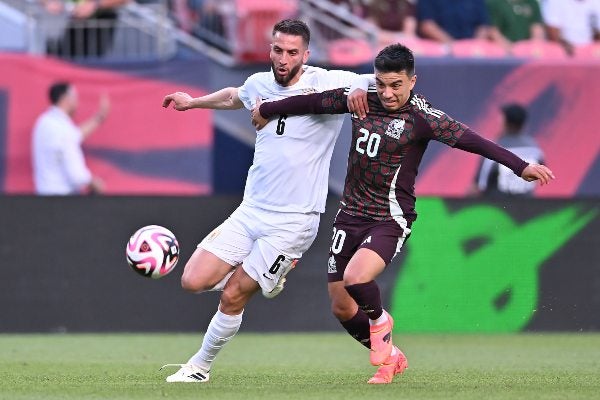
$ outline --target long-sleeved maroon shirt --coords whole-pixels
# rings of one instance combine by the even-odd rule
[[[409,226],[416,219],[414,185],[420,163],[430,140],[435,140],[456,148],[478,154],[503,164],[520,176],[528,164],[511,152],[476,134],[465,125],[453,119],[441,111],[433,108],[425,98],[412,92],[406,104],[396,111],[390,112],[384,108],[374,90],[369,90],[368,95],[369,112],[364,120],[352,116],[352,142],[349,155],[341,209],[348,214],[379,220],[403,220]],[[331,114],[348,113],[346,89],[340,88],[319,93],[291,97],[283,100],[261,104],[260,113],[265,119],[276,115]],[[452,172],[448,171],[448,179],[452,179]]]

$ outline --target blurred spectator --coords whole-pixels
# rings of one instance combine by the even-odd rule
[[[38,118],[34,126],[32,142],[32,155],[34,182],[36,193],[40,195],[72,195],[86,193],[102,193],[103,183],[97,178],[93,177],[85,162],[81,144],[93,131],[97,129],[107,116],[110,108],[108,97],[102,96],[98,111],[89,119],[77,127],[72,118],[78,107],[78,97],[76,89],[69,82],[56,82],[50,88],[48,94],[52,106]]]
[[[403,37],[414,37],[416,34],[416,29],[417,25],[416,21],[414,0],[391,0],[387,1],[369,0],[365,0],[365,6],[366,18],[373,23],[380,29],[379,34],[379,41],[381,45],[386,45],[398,42]]]
[[[59,14],[66,17],[66,26],[64,32],[57,40],[50,40],[47,46],[47,53],[68,58],[79,57],[102,57],[112,46],[114,30],[118,16],[118,8],[133,0],[41,0],[48,13],[55,15]]]
[[[504,37],[513,42],[524,40],[545,40],[544,28],[540,8],[538,0],[486,0],[492,24]]]
[[[226,0],[189,0],[191,4],[194,4],[195,9],[198,13],[200,25],[212,32],[220,36],[226,36],[225,17],[231,6],[232,1]],[[235,9],[235,4],[233,6]]]
[[[169,0],[168,5],[173,18],[177,24],[179,28],[187,32],[191,32],[198,21],[198,16],[196,8],[191,5],[189,0]]]
[[[313,21],[315,30],[318,35],[329,41],[340,39],[347,37],[348,30],[353,29],[344,19],[338,17],[338,15],[343,13],[352,14],[360,18],[364,18],[366,14],[365,6],[362,0],[331,0],[330,3],[337,7],[332,7],[332,11],[323,11],[324,16],[335,19],[347,29],[340,31],[339,27],[332,27],[327,22],[323,23],[318,18]]]
[[[331,0],[331,3],[345,8],[351,13],[355,15],[360,17],[364,17],[365,13],[365,5],[363,0]]]
[[[425,38],[430,39],[449,44],[454,40],[463,39],[487,39],[489,35],[490,22],[488,13],[484,0],[455,0],[451,1],[443,0],[418,0],[417,5],[417,17],[419,24],[419,33]]]
[[[511,151],[529,163],[543,163],[544,153],[532,137],[524,133],[524,128],[527,118],[527,111],[522,105],[514,103],[505,105],[501,109],[504,119],[503,132],[498,141],[499,145]],[[515,175],[511,170],[489,159],[483,159],[475,184],[475,192],[490,196],[508,195],[531,196],[536,185],[532,182],[528,182]]]
[[[569,55],[573,55],[575,46],[587,45],[599,39],[598,35],[600,28],[600,1],[596,0],[545,0],[542,4],[542,11],[547,30],[548,39],[560,43],[565,49]]]

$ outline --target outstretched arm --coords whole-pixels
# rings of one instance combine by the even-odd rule
[[[98,110],[94,115],[79,125],[80,130],[82,134],[82,141],[88,138],[102,123],[107,117],[109,113],[110,109],[110,101],[107,95],[105,93],[100,99]]]
[[[306,95],[299,95],[276,101],[258,104],[252,111],[252,123],[258,131],[267,123],[269,119],[275,115],[294,115],[317,114],[342,114],[348,112],[346,101],[346,97],[344,94],[344,88],[340,88]]]
[[[495,161],[509,168],[517,175],[527,181],[532,181],[539,180],[542,185],[548,184],[551,180],[555,178],[551,170],[543,165],[533,163],[529,164],[508,150],[480,136],[469,130],[467,130],[458,140],[454,147],[462,150],[481,155],[487,158]]]
[[[174,109],[178,111],[185,111],[189,109],[198,108],[209,109],[228,110],[239,109],[243,107],[243,104],[238,95],[238,88],[228,87],[207,95],[195,98],[184,92],[176,92],[165,96],[162,103],[163,107],[168,108],[172,103]]]

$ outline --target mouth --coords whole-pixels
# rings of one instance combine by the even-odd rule
[[[282,67],[278,67],[276,70],[276,71],[278,74],[279,75],[284,75],[288,74],[288,72],[287,68]]]

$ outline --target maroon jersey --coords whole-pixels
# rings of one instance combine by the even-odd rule
[[[467,126],[436,109],[422,96],[412,93],[405,105],[395,112],[386,111],[373,88],[368,91],[369,112],[363,121],[352,115],[352,139],[342,202],[342,210],[351,215],[361,216],[377,220],[394,220],[404,227],[409,226],[416,219],[414,186],[420,162],[430,140],[435,140],[450,146],[483,155],[506,165],[519,175],[527,164],[513,154],[472,132]],[[259,111],[266,119],[276,114],[336,114],[348,112],[346,89],[340,88],[308,95],[291,97],[280,101],[262,104]]]

